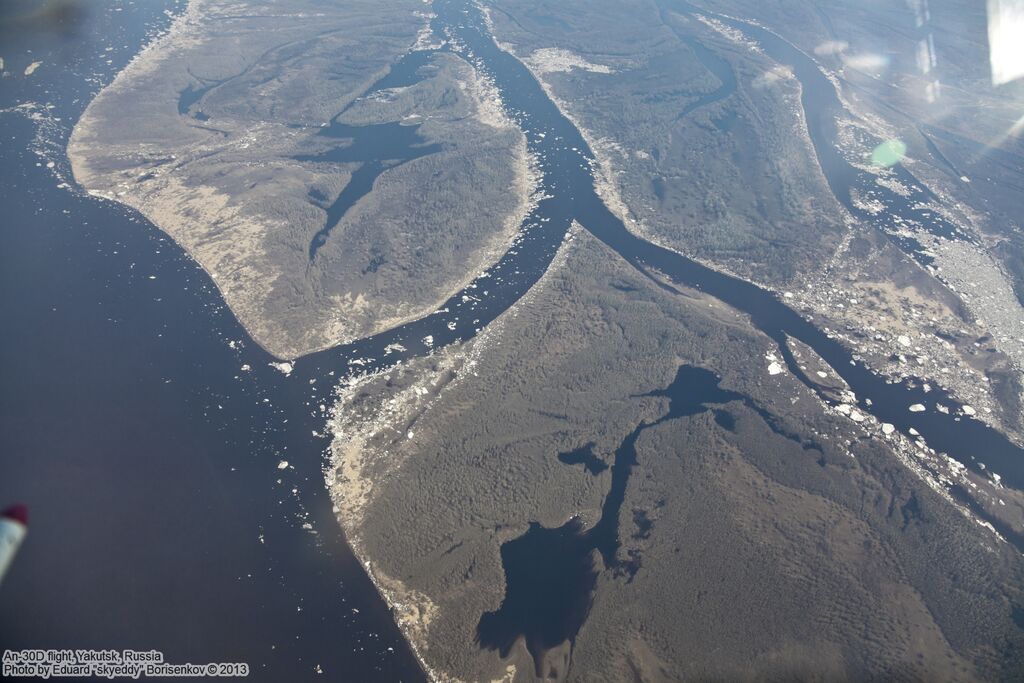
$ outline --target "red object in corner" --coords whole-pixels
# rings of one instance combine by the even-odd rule
[[[0,516],[6,519],[16,521],[27,527],[28,517],[28,509],[26,505],[22,504],[15,504],[5,509]]]

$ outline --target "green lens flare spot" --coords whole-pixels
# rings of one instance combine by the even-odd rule
[[[892,139],[884,142],[877,146],[873,151],[871,155],[871,160],[874,165],[888,168],[900,162],[904,157],[907,149],[905,143],[898,139]]]

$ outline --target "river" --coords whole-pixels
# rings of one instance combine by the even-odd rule
[[[649,242],[629,231],[596,194],[592,173],[593,155],[579,131],[558,109],[525,66],[495,45],[481,16],[463,12],[457,0],[441,0],[435,4],[440,19],[455,27],[458,40],[472,59],[494,79],[508,108],[527,132],[529,147],[542,161],[545,188],[558,204],[542,204],[539,211],[543,218],[550,206],[558,207],[558,219],[568,215],[630,263],[646,273],[656,270],[681,286],[697,288],[749,315],[754,326],[777,343],[791,373],[807,382],[784,342],[788,336],[807,344],[835,369],[857,395],[859,408],[907,434],[912,427],[922,434],[932,448],[945,452],[976,471],[994,470],[1002,476],[1004,484],[1019,488],[1024,487],[1024,452],[1005,437],[979,420],[962,418],[935,410],[936,404],[958,407],[958,403],[940,388],[927,392],[915,382],[890,383],[861,363],[848,349],[787,306],[775,294],[743,280],[715,271],[682,255]],[[903,201],[889,205],[890,220],[898,219],[904,209],[913,213],[921,210]],[[821,109],[812,118],[820,121],[819,134],[834,134],[835,126],[826,124],[827,110]],[[797,74],[808,74],[812,68],[830,89],[831,85],[808,57]],[[807,98],[814,97],[815,88],[824,85],[810,78],[803,86]],[[826,168],[826,175],[844,175],[850,168]],[[822,148],[835,149],[835,138],[819,141]],[[920,403],[928,410],[911,414],[909,406]],[[795,59],[798,55],[788,52],[779,58]]]
[[[934,447],[977,469],[982,460],[1014,488],[1024,483],[1020,449],[982,423],[935,412],[934,403],[955,405],[944,392],[888,383],[855,360],[849,351],[766,291],[633,236],[595,193],[591,152],[576,127],[559,111],[523,63],[496,47],[476,7],[464,0],[437,0],[434,31],[494,79],[509,113],[526,132],[529,149],[540,160],[544,193],[509,252],[430,316],[376,336],[299,359],[290,375],[281,374],[232,317],[205,274],[152,225],[124,207],[64,190],[57,185],[67,161],[54,155],[56,169],[35,164],[39,126],[60,138],[89,99],[80,64],[59,66],[60,45],[26,32],[20,39],[54,65],[34,73],[33,90],[3,84],[3,107],[30,100],[51,103],[46,125],[9,112],[0,118],[7,218],[3,231],[0,311],[8,331],[0,343],[4,499],[23,499],[32,507],[31,535],[0,594],[0,637],[6,647],[156,647],[172,661],[248,661],[262,680],[295,680],[316,667],[357,680],[416,680],[423,677],[382,602],[340,536],[322,480],[324,417],[318,406],[330,403],[334,383],[351,372],[378,369],[473,335],[518,300],[546,270],[573,218],[639,270],[657,269],[681,285],[698,288],[749,314],[754,325],[778,343],[791,373],[802,376],[784,344],[787,335],[805,342],[830,364],[856,392],[862,410],[907,432],[915,427]],[[105,21],[124,24],[134,50],[162,16],[153,9],[137,13],[104,13]],[[81,60],[107,81],[132,53],[126,49],[109,58],[100,43]],[[930,407],[926,413],[908,413],[914,402]],[[398,343],[406,350],[385,355],[386,347]],[[624,461],[619,487],[625,487],[629,468]],[[700,394],[679,404],[704,405]]]
[[[790,372],[814,390],[787,347],[787,337],[806,343],[842,377],[856,394],[859,408],[908,435],[915,428],[935,450],[947,453],[976,472],[999,471],[1005,484],[1019,489],[1024,483],[1024,452],[999,432],[976,420],[938,412],[936,404],[958,406],[944,390],[928,391],[911,381],[894,384],[871,371],[846,348],[783,303],[776,295],[745,281],[721,273],[631,233],[597,195],[591,170],[595,159],[582,136],[544,92],[526,67],[494,44],[483,17],[454,0],[435,2],[441,28],[449,28],[459,50],[493,78],[509,110],[527,133],[530,149],[542,160],[547,193],[568,203],[572,218],[643,273],[661,272],[677,285],[699,289],[747,314],[755,327],[776,342]],[[573,636],[585,618],[594,579],[590,553],[600,549],[608,567],[614,567],[607,553],[617,547],[617,528],[608,531],[606,524],[617,526],[615,511],[605,510],[601,522],[588,533],[574,521],[556,530],[534,526],[502,547],[508,590],[500,611],[483,616],[477,630],[482,644],[506,652],[517,634],[525,637],[538,665],[545,649]],[[754,34],[770,56],[791,67],[802,85],[805,111],[818,159],[837,198],[857,216],[864,215],[851,200],[853,190],[870,191],[885,200],[886,211],[881,219],[871,218],[873,225],[927,220],[919,206],[891,191],[873,189],[873,177],[851,166],[836,150],[838,100],[830,82],[810,59],[769,31],[731,21]],[[682,401],[686,376],[672,385],[673,405],[699,406],[716,401],[716,382],[690,381],[691,396]],[[610,502],[625,486],[633,463],[628,455],[642,425],[626,439],[616,456]],[[558,590],[558,600],[538,600],[530,586],[574,586],[581,590]],[[913,189],[911,198],[931,197],[930,193],[898,165],[893,172]],[[996,524],[1009,540],[1022,548],[1022,536],[1015,530]],[[918,402],[928,409],[914,414],[907,409]],[[700,52],[712,70],[721,66]],[[945,229],[940,221],[931,221],[931,228]]]
[[[3,54],[10,75],[0,81],[0,161],[4,183],[4,218],[0,232],[0,373],[0,502],[29,504],[29,534],[0,591],[0,644],[5,648],[156,648],[172,663],[248,662],[254,681],[314,680],[317,666],[328,676],[370,681],[421,681],[424,676],[382,601],[344,541],[331,510],[319,465],[327,441],[311,435],[324,421],[309,408],[311,388],[267,365],[274,360],[249,340],[204,272],[159,230],[130,209],[61,188],[69,173],[63,147],[71,127],[99,85],[108,82],[149,37],[169,23],[162,11],[182,8],[176,2],[89,2],[76,27],[62,30],[13,18],[22,2],[0,8]],[[43,62],[28,78],[21,75],[29,61]],[[36,102],[27,112],[9,108]]]

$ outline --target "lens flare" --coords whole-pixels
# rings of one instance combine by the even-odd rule
[[[898,139],[890,139],[878,145],[873,151],[871,155],[871,160],[874,165],[887,168],[895,165],[901,161],[904,157],[907,149],[905,143]]]
[[[993,85],[1000,85],[1024,77],[1024,18],[1024,0],[988,0],[987,6],[988,14],[988,33],[990,53],[991,76]]]

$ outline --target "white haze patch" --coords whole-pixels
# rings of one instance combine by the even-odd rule
[[[888,67],[890,60],[888,56],[877,53],[861,53],[859,54],[842,54],[841,57],[845,65],[859,70],[868,71],[878,71]]]
[[[992,85],[1000,85],[1024,77],[1024,11],[1024,0],[987,0],[988,22],[988,40],[990,48],[990,62]]]
[[[864,71],[876,72],[887,68],[891,60],[887,55],[871,52],[851,53],[849,42],[841,40],[829,40],[818,44],[813,50],[814,54],[821,57],[830,56],[838,57],[845,66]]]
[[[791,79],[793,74],[789,67],[781,65],[777,65],[754,78],[751,85],[755,88],[766,88],[771,86],[780,81]]]
[[[825,41],[814,48],[814,54],[820,56],[837,55],[841,54],[847,50],[850,45],[845,41]]]

